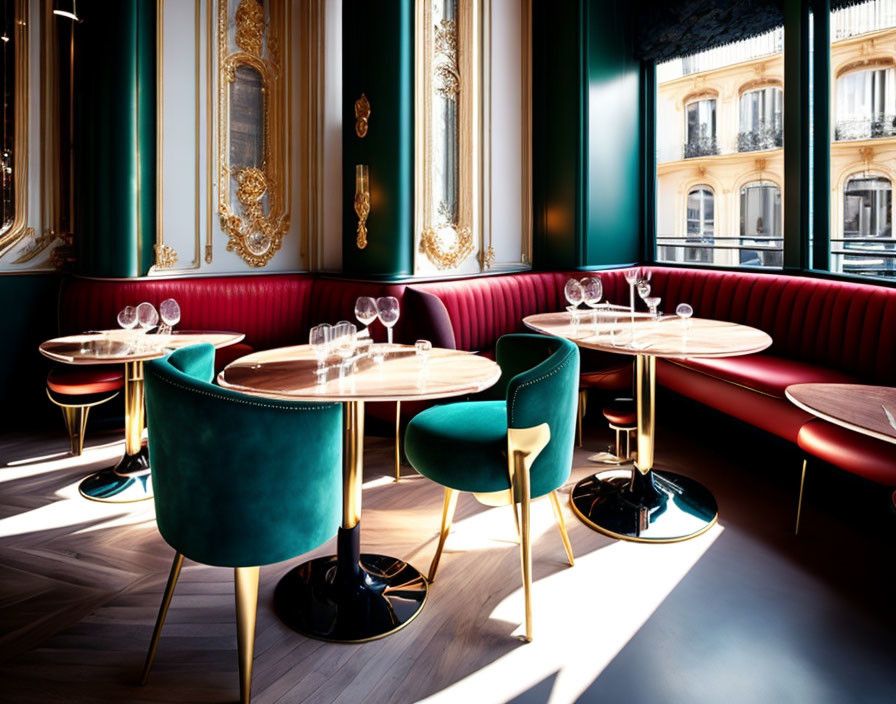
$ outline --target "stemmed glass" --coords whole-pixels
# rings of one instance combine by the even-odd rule
[[[630,312],[634,314],[635,308],[635,288],[641,279],[641,273],[639,268],[633,268],[625,271],[624,275],[625,279],[629,286],[630,290]]]
[[[572,324],[577,324],[578,320],[577,310],[579,305],[585,300],[585,292],[583,286],[578,280],[571,278],[566,283],[564,287],[564,295],[569,305],[566,309],[570,312]]]
[[[637,287],[637,291],[640,298],[646,303],[646,299],[650,296],[651,290],[651,285],[646,281],[638,281]]]
[[[159,308],[159,312],[163,324],[159,331],[162,334],[168,334],[172,332],[174,326],[180,322],[181,318],[181,311],[178,303],[172,298],[161,301]]]
[[[332,328],[327,324],[320,324],[311,329],[309,335],[309,343],[314,354],[317,360],[317,366],[318,384],[323,384],[326,379],[326,361],[330,353]]]
[[[597,308],[603,295],[603,288],[602,283],[599,277],[595,276],[582,279],[580,282],[583,290],[585,304],[592,310],[592,320],[594,327],[595,335],[598,331],[597,326]]]
[[[339,379],[343,380],[345,376],[345,372],[348,360],[354,354],[356,342],[357,329],[355,325],[346,321],[341,321],[333,328],[332,337],[332,345],[334,353],[340,358],[339,369]]]
[[[644,300],[650,311],[652,317],[655,321],[658,320],[658,307],[661,301],[661,298],[657,296],[646,296]]]
[[[159,314],[153,305],[148,302],[142,302],[136,307],[137,321],[139,326],[144,334],[150,329],[156,326],[159,321]]]
[[[397,298],[391,296],[376,298],[376,305],[377,315],[380,321],[387,329],[387,336],[388,344],[391,346],[393,342],[393,328],[397,322],[400,315],[399,302]]]
[[[117,321],[120,327],[129,331],[134,329],[137,324],[137,314],[135,306],[126,306],[117,314]],[[81,354],[88,352],[87,342],[83,341],[81,347]],[[129,344],[133,344],[134,340],[134,336],[129,334],[126,339]]]
[[[357,298],[354,309],[355,316],[361,324],[365,326],[363,333],[369,336],[369,326],[377,317],[378,313],[376,300],[371,297],[364,296]]]
[[[685,331],[689,329],[690,322],[689,321],[694,312],[692,306],[686,303],[680,303],[675,310],[676,314],[682,321]]]

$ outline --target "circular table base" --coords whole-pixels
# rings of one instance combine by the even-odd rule
[[[274,598],[276,609],[281,620],[291,628],[309,637],[332,642],[355,643],[378,639],[401,629],[418,615],[427,597],[428,585],[423,576],[409,564],[395,558],[376,554],[360,554],[360,571],[341,585],[335,580],[337,560],[335,555],[310,560],[288,572],[277,585]]]
[[[653,483],[661,500],[651,505],[644,505],[630,490],[632,468],[605,471],[588,477],[577,484],[570,494],[570,502],[574,511],[581,520],[594,529],[616,538],[633,541],[662,543],[682,541],[698,536],[715,524],[718,514],[717,504],[712,494],[701,483],[676,473],[653,471]]]
[[[79,491],[83,497],[95,501],[111,503],[127,503],[147,500],[153,497],[147,447],[145,445],[138,454],[132,455],[125,455],[116,467],[102,470],[85,478],[79,485]]]

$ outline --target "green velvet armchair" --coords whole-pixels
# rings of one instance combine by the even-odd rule
[[[415,416],[408,426],[405,438],[405,455],[419,473],[446,487],[440,538],[429,572],[429,582],[434,581],[441,555],[453,518],[459,492],[472,492],[481,502],[491,505],[512,504],[520,536],[521,556],[526,612],[526,639],[532,641],[530,501],[541,496],[550,496],[570,565],[575,564],[556,491],[568,478],[571,470],[578,397],[579,351],[575,344],[562,338],[525,334],[505,335],[497,341],[496,357],[503,373],[497,384],[476,400],[433,407]]]
[[[162,537],[176,552],[143,671],[145,683],[184,557],[204,564],[235,568],[235,578],[241,702],[250,701],[259,566],[289,559],[318,547],[336,534],[341,515],[342,415],[341,405],[274,401],[243,395],[210,384],[214,371],[214,348],[207,344],[186,347],[145,365],[147,423],[157,524]]]

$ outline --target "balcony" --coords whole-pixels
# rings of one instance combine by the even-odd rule
[[[749,152],[779,148],[783,146],[783,131],[781,125],[776,125],[769,127],[765,127],[760,125],[757,129],[739,132],[737,139],[737,148],[738,152]]]
[[[835,141],[844,141],[896,137],[896,115],[879,115],[874,118],[842,120],[836,122],[835,135]]]
[[[716,137],[701,137],[687,142],[684,146],[684,159],[718,155],[720,153]]]
[[[896,277],[896,238],[888,236],[849,236],[838,238],[830,238],[833,271],[850,274],[891,278]]]

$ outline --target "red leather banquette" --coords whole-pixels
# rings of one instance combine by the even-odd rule
[[[790,384],[808,382],[844,382],[892,385],[896,382],[896,290],[877,286],[805,277],[650,266],[654,294],[662,297],[662,307],[668,310],[682,302],[691,303],[697,316],[733,321],[764,330],[773,337],[773,345],[763,353],[741,357],[671,361],[659,360],[657,371],[659,384],[795,443],[813,455],[874,480],[896,485],[896,462],[891,445],[822,423],[786,400],[784,390]],[[534,272],[528,273],[411,285],[405,293],[406,306],[413,304],[433,318],[419,328],[430,328],[443,344],[489,353],[500,335],[524,330],[521,321],[528,314],[563,309],[562,288],[569,272]],[[599,271],[607,300],[627,305],[629,292],[622,270]]]

